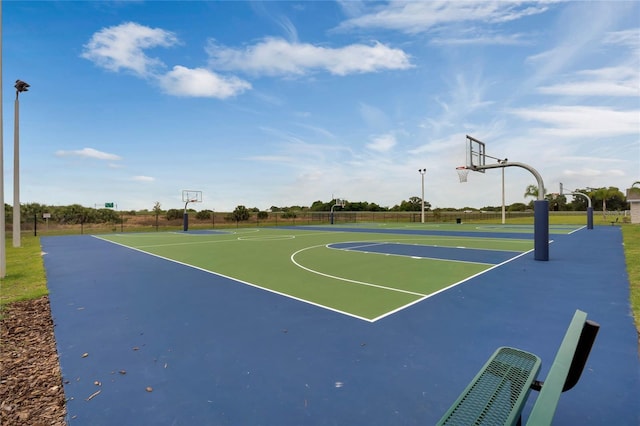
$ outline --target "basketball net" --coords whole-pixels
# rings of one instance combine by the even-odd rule
[[[460,183],[468,182],[467,181],[467,177],[470,170],[467,167],[463,166],[459,166],[461,167],[456,167],[456,170],[458,174]]]

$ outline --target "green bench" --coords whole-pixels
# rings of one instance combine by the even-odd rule
[[[541,366],[541,359],[536,355],[516,348],[504,347],[498,348],[437,424],[442,425],[468,426],[473,425],[520,425],[522,411],[532,389],[540,392],[528,418],[527,424],[532,426],[551,425],[561,393],[572,388],[580,378],[599,328],[598,324],[587,319],[587,314],[577,309],[571,322],[544,383],[536,380]]]

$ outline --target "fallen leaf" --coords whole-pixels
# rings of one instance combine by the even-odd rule
[[[87,401],[89,401],[102,392],[100,391],[102,390],[99,390],[95,392],[89,396],[86,400]]]

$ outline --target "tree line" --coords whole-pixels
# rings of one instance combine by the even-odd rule
[[[122,216],[147,215],[163,216],[167,220],[181,219],[184,213],[184,209],[172,209],[164,210],[158,201],[151,209],[122,211],[118,211],[111,208],[93,208],[75,204],[64,206],[55,206],[36,203],[21,204],[21,218],[23,222],[35,220],[43,223],[45,212],[52,221],[62,224],[103,223],[120,223]],[[384,207],[372,202],[362,201],[344,201],[344,207],[337,207],[337,198],[328,201],[316,200],[309,206],[294,205],[290,206],[272,206],[266,210],[261,210],[256,207],[249,208],[241,204],[224,216],[226,221],[246,221],[254,214],[259,219],[267,219],[270,213],[276,213],[284,219],[296,217],[296,213],[305,212],[330,212],[334,207],[334,211],[365,212],[420,212],[422,208],[422,198],[414,196],[391,207]],[[617,187],[604,187],[602,188],[584,188],[573,191],[585,194],[590,198],[595,211],[621,211],[630,209],[624,194]],[[569,203],[566,195],[550,194],[545,191],[550,211],[586,211],[588,202],[584,197],[574,196]],[[524,196],[534,198],[528,203],[513,203],[505,208],[511,212],[533,210],[534,201],[538,196],[538,188],[534,185],[529,185],[525,190]],[[454,211],[500,211],[503,206],[485,206],[479,209],[474,207],[452,208],[435,208],[433,212]],[[188,214],[194,214],[197,220],[209,220],[215,212],[207,209],[201,210],[187,209]],[[7,223],[12,220],[13,210],[11,205],[5,203],[5,216]],[[432,204],[425,200],[425,211],[432,211]]]

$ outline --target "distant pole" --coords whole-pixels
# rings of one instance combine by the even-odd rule
[[[0,84],[0,278],[4,278],[6,274],[6,245],[5,214],[4,191],[4,170],[3,147],[3,97],[2,84]],[[0,82],[2,82],[2,5],[2,1],[0,1]]]
[[[14,87],[16,88],[15,109],[14,132],[14,185],[13,208],[13,247],[21,247],[21,242],[20,210],[19,177],[20,173],[19,168],[19,93],[28,91],[30,85],[25,82],[17,79]]]
[[[505,169],[504,167],[500,170],[502,170],[502,210],[501,208],[502,214],[502,224],[506,224],[506,218],[505,197]]]
[[[426,172],[426,168],[422,168],[424,169],[419,169],[419,173],[421,174],[422,186],[421,207],[421,223],[425,223],[425,207],[424,186],[424,176]]]

